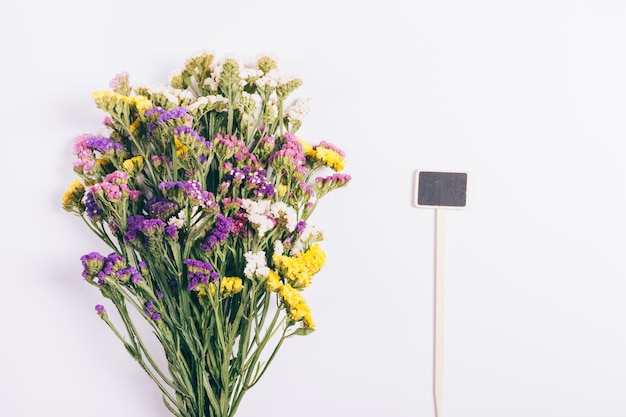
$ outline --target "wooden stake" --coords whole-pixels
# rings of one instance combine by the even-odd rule
[[[416,207],[435,208],[435,258],[434,297],[434,332],[433,361],[433,393],[436,417],[442,417],[444,362],[444,217],[446,208],[457,209],[466,207],[467,181],[467,173],[457,172],[418,171],[415,174],[414,203]]]
[[[435,209],[436,222],[435,239],[435,283],[434,330],[434,367],[433,380],[436,417],[442,417],[441,413],[443,394],[444,340],[444,219],[444,215],[445,209]]]

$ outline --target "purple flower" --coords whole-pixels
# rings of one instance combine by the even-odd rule
[[[156,321],[160,319],[160,315],[155,309],[154,303],[150,301],[149,301],[145,303],[144,307],[144,311],[148,317],[149,316],[153,321]]]
[[[92,278],[98,274],[101,271],[105,261],[105,257],[97,252],[91,252],[91,253],[84,255],[80,258],[83,266],[83,271],[82,276],[87,279],[88,278]]]
[[[263,183],[263,184],[259,186],[257,190],[255,190],[255,195],[263,197],[263,196],[272,197],[274,194],[275,190],[273,184],[269,183]]]
[[[184,182],[183,189],[185,193],[193,202],[197,202],[203,204],[207,203],[214,196],[209,192],[203,190],[199,182],[193,180],[189,180]]]
[[[245,189],[251,191],[254,196],[261,198],[273,196],[275,191],[272,183],[267,181],[265,174],[265,169],[248,165],[241,168],[232,168],[225,176],[223,185],[231,181],[236,184],[242,184]]]
[[[296,172],[300,174],[305,174],[308,170],[305,165],[306,163],[306,157],[302,145],[295,136],[289,132],[285,132],[284,137],[285,141],[280,149],[269,158],[270,163],[278,172],[282,171],[281,167],[288,167]]]
[[[95,307],[95,311],[96,311],[98,315],[102,317],[105,313],[105,307],[103,305],[97,304]]]
[[[254,164],[257,162],[256,156],[249,152],[245,143],[233,135],[222,135],[219,133],[215,135],[212,141],[215,149],[221,160],[227,160],[234,156],[237,161],[239,166],[243,165],[247,160]]]
[[[92,150],[96,150],[104,154],[109,151],[113,150],[114,151],[123,149],[123,146],[119,143],[109,138],[102,136],[91,136],[86,140],[85,145]]]
[[[116,253],[111,253],[106,257],[96,252],[92,252],[82,256],[81,261],[83,265],[83,271],[82,276],[86,279],[95,281],[99,285],[103,285],[106,278],[114,278],[117,271],[125,267],[125,259]]]
[[[160,115],[157,121],[160,125],[166,123],[171,120],[182,118],[186,116],[188,112],[187,108],[183,107],[178,107],[164,112]]]
[[[174,239],[174,240],[178,239],[178,230],[174,224],[168,224],[165,228],[165,236],[168,238]]]
[[[256,148],[255,152],[259,158],[263,160],[274,150],[276,145],[274,136],[264,136],[259,142]]]
[[[90,190],[86,195],[85,202],[85,211],[88,217],[94,220],[98,220],[103,212],[97,203],[93,194]]]
[[[142,222],[140,230],[147,236],[151,236],[159,233],[164,231],[166,225],[161,219],[155,218],[157,219],[146,219]]]
[[[129,174],[123,171],[118,170],[106,175],[102,182],[92,185],[89,190],[93,194],[95,198],[109,202],[113,202],[117,203],[124,198],[128,198],[131,200],[136,201],[141,193],[139,190],[131,190],[128,184]]]
[[[150,117],[156,114],[159,118],[165,111],[163,108],[156,106],[145,111],[145,117]]]
[[[145,248],[150,248],[154,249],[160,242],[161,244],[165,232],[166,224],[160,219],[155,219],[145,218],[140,215],[134,215],[127,219],[127,232],[125,233],[123,238],[125,242],[131,243],[139,239]]]
[[[187,276],[189,280],[188,289],[193,291],[200,284],[206,284],[210,281],[216,281],[219,277],[217,273],[213,269],[212,264],[198,260],[192,259],[187,259],[183,262],[187,267]]]
[[[135,268],[131,267],[126,267],[128,268],[123,268],[119,270],[115,273],[116,278],[122,282],[126,282],[130,280],[133,283],[137,283],[143,281],[143,279],[141,275]]]
[[[115,75],[115,77],[110,81],[109,85],[113,91],[122,94],[127,94],[130,92],[129,79],[130,77],[128,73],[123,71]]]
[[[200,183],[194,180],[190,180],[186,181],[168,181],[160,183],[158,187],[166,197],[170,198],[182,205],[184,197],[188,198],[192,205],[200,205],[211,206],[215,204],[214,197],[212,193],[202,189]]]
[[[75,171],[81,174],[86,174],[88,175],[93,174],[94,169],[96,166],[96,160],[92,150],[87,145],[88,140],[93,136],[90,134],[84,134],[77,136],[74,140],[74,145],[73,150],[78,159],[72,163]]]
[[[173,133],[178,136],[182,135],[186,135],[190,136],[199,142],[199,143],[204,144],[206,141],[206,139],[198,134],[198,133],[189,126],[185,125],[183,125],[175,128]],[[210,146],[211,148],[212,144],[212,142]]]
[[[150,118],[154,116],[158,120],[165,111],[163,108],[155,106],[145,111],[145,117]],[[150,121],[152,122],[148,122],[147,127],[147,135],[150,139],[153,135],[153,133],[157,126],[156,122]]]
[[[140,215],[133,215],[127,219],[127,231],[124,236],[124,242],[132,242],[137,239],[138,235],[141,231],[141,227],[144,217]]]
[[[108,255],[105,259],[105,264],[101,272],[108,276],[112,276],[114,274],[120,269],[125,268],[125,259],[119,255],[113,252]]]
[[[330,191],[347,185],[351,180],[350,175],[340,173],[336,173],[329,176],[323,177],[319,177],[315,178],[314,188],[316,193],[317,193],[321,196]]]
[[[150,198],[146,203],[146,210],[151,217],[155,218],[159,218],[165,220],[169,218],[175,214],[179,209],[179,205],[174,201],[170,199],[164,198]]]
[[[138,267],[140,272],[143,276],[147,276],[149,275],[149,271],[147,267],[147,265],[145,261],[141,261],[140,263],[139,261]]]
[[[247,230],[246,226],[247,224],[247,216],[245,212],[237,212],[234,216],[233,223],[231,227],[231,231],[236,235],[241,236],[245,234]]]
[[[351,180],[351,176],[347,174],[340,173],[336,173],[326,177],[316,177],[315,180],[316,183],[329,186],[343,186],[347,184]]]
[[[218,214],[216,221],[211,232],[204,242],[201,246],[201,249],[208,251],[212,250],[217,244],[225,242],[227,238],[232,226],[234,221],[232,218],[228,217]]]

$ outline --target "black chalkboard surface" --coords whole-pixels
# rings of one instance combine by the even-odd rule
[[[458,172],[416,171],[416,206],[421,207],[446,208],[461,208],[466,206],[467,184],[467,173]]]

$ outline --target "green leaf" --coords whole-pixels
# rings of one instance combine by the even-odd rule
[[[310,334],[314,332],[315,330],[314,328],[306,327],[302,327],[297,329],[286,337],[288,338],[294,336],[305,336]]]

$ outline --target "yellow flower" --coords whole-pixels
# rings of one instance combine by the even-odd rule
[[[67,190],[64,194],[62,198],[62,203],[63,209],[69,212],[75,212],[81,214],[84,210],[84,205],[82,199],[85,193],[85,188],[82,182],[77,178],[72,184],[70,184]]]
[[[303,322],[303,326],[306,327],[313,329],[316,327],[315,323],[314,323],[312,318],[310,314],[307,315],[306,314],[302,321]]]
[[[178,138],[177,136],[174,136],[174,141],[176,148],[176,154],[179,159],[183,160],[187,157],[189,149],[189,148],[182,143]]]
[[[305,155],[309,156],[313,156],[315,155],[315,151],[313,149],[312,145],[300,138],[296,139],[299,141],[302,147],[305,154]]]
[[[315,244],[305,252],[301,254],[303,261],[311,274],[315,274],[325,265],[326,255],[319,244]]]
[[[319,244],[315,244],[307,252],[301,252],[294,257],[274,254],[272,259],[279,272],[296,288],[303,288],[309,286],[312,278],[324,265],[326,257]]]
[[[98,158],[96,160],[97,168],[102,169],[104,168],[111,163],[110,159],[106,157],[102,156],[104,157]]]
[[[316,327],[312,320],[310,307],[307,305],[306,301],[299,291],[288,284],[284,284],[280,289],[279,294],[286,306],[290,319],[295,322],[302,321],[305,327]]]
[[[215,284],[211,282],[212,283],[197,285],[196,288],[193,290],[197,292],[198,297],[206,297],[207,295],[207,290],[210,295],[214,295],[216,291],[216,289]]]
[[[270,291],[274,292],[278,292],[281,288],[283,284],[280,281],[280,277],[274,270],[270,270],[266,281],[266,286]]]
[[[345,166],[345,161],[344,157],[337,152],[331,149],[319,146],[315,148],[315,153],[314,158],[320,161],[329,167],[336,171],[341,171]]]
[[[136,95],[138,96],[132,96],[131,99],[131,104],[133,104],[139,112],[143,114],[147,110],[155,106],[153,104],[147,97],[140,95]]]
[[[226,296],[230,296],[242,291],[243,287],[242,279],[238,277],[223,277],[220,284],[220,292]]]
[[[144,164],[142,156],[135,156],[135,157],[122,161],[122,167],[125,172],[132,176],[136,176],[143,168],[143,164]]]
[[[107,104],[111,102],[120,98],[121,98],[121,95],[112,91],[108,90],[103,90],[101,91],[97,91],[92,94],[93,99],[95,100],[97,104]]]
[[[287,185],[283,184],[278,184],[275,189],[278,200],[281,200],[286,194],[288,190],[288,189]]]
[[[129,129],[131,133],[135,133],[138,130],[141,123],[141,122],[140,118],[137,118],[129,127]]]
[[[92,96],[97,106],[102,109],[113,114],[124,114],[128,115],[129,106],[133,106],[139,112],[143,114],[147,110],[153,107],[153,104],[147,97],[139,95],[135,96],[128,96],[108,90],[95,91]]]

